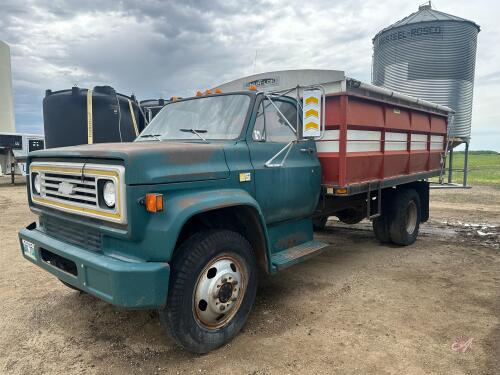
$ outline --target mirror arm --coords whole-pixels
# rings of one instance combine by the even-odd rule
[[[268,94],[264,94],[265,96],[270,102],[274,107],[279,114],[286,123],[295,134],[297,133],[297,131],[291,124],[288,120],[279,109]]]
[[[296,140],[292,140],[270,159],[265,163],[265,166],[269,168],[282,167],[286,160]],[[286,151],[285,155],[280,163],[274,163],[274,160],[285,151]]]

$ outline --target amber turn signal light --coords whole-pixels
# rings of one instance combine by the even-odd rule
[[[197,91],[196,94],[197,97],[201,96],[204,94],[200,91]]]
[[[341,187],[343,188],[337,188],[335,189],[335,193],[339,195],[346,195],[348,192],[347,188]]]
[[[149,193],[145,195],[145,203],[146,211],[153,213],[163,211],[163,194]]]
[[[257,86],[255,85],[249,85],[248,88],[248,90],[253,91],[257,91]]]
[[[217,88],[213,91],[217,94],[223,93],[222,92],[222,90],[218,88]]]

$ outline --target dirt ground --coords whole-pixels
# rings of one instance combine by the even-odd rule
[[[422,233],[415,245],[404,248],[380,245],[374,238],[368,222],[346,227],[332,220],[327,230],[317,237],[329,242],[332,246],[320,256],[261,281],[255,306],[242,333],[225,347],[203,356],[192,355],[179,349],[167,338],[159,324],[157,313],[150,311],[123,311],[89,296],[66,288],[52,276],[21,258],[16,230],[36,219],[27,208],[25,185],[10,186],[3,181],[0,186],[0,373],[27,374],[190,374],[194,373],[243,374],[500,374],[500,187],[478,187],[468,190],[432,190],[431,220],[422,226]]]

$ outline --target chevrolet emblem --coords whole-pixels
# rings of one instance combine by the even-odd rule
[[[69,183],[69,182],[64,181],[60,183],[58,188],[58,192],[65,195],[72,195],[74,191],[74,184]]]

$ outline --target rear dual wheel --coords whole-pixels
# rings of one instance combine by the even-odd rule
[[[223,345],[232,339],[241,329],[245,323],[254,301],[256,293],[256,264],[252,249],[247,240],[238,233],[225,230],[216,230],[199,233],[191,237],[179,248],[171,266],[171,275],[167,305],[160,313],[160,321],[166,327],[174,341],[187,350],[198,353],[205,353]]]
[[[420,199],[418,193],[413,189],[401,189],[391,196],[389,202],[385,202],[384,207],[384,212],[378,217],[373,220],[373,227],[375,235],[381,242],[386,243],[391,242],[398,245],[406,246],[412,244],[416,241],[419,231],[419,227],[421,219],[421,212]]]

